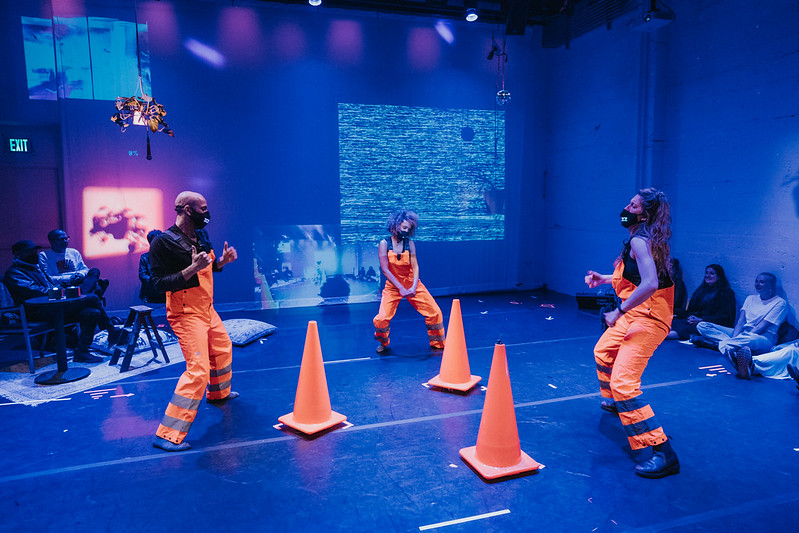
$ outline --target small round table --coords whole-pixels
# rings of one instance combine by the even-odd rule
[[[53,317],[53,325],[56,337],[57,370],[44,372],[35,377],[34,382],[43,385],[55,385],[80,380],[90,375],[90,369],[84,367],[68,368],[66,349],[66,343],[64,313],[64,308],[67,304],[88,298],[91,295],[82,295],[77,297],[52,300],[46,296],[33,298],[25,301],[26,305],[40,306],[52,311]]]

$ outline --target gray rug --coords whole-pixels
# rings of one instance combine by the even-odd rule
[[[142,351],[133,355],[130,370],[120,374],[121,358],[116,366],[109,366],[110,357],[106,357],[102,363],[86,364],[69,362],[69,367],[85,367],[91,369],[91,374],[87,377],[77,381],[56,385],[39,385],[34,382],[35,377],[41,373],[56,369],[56,364],[52,363],[37,369],[36,375],[25,372],[0,372],[0,395],[15,403],[37,404],[62,398],[147,372],[180,363],[185,363],[179,344],[175,343],[165,347],[171,363],[164,363],[162,354],[155,362],[151,350]]]

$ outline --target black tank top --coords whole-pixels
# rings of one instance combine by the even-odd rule
[[[641,280],[640,274],[636,260],[631,257],[631,246],[630,241],[625,241],[622,256],[622,260],[624,265],[623,276],[625,279],[636,286],[640,286]],[[658,289],[662,289],[670,287],[674,285],[668,272],[662,272],[658,271]]]
[[[402,252],[396,254],[397,256],[397,260],[400,260],[402,255],[407,248],[408,247],[409,239],[410,238],[406,237],[402,240],[403,247]],[[388,252],[393,252],[393,244],[392,235],[384,239],[387,244]]]

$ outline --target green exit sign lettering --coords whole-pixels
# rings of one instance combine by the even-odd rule
[[[29,139],[21,138],[9,138],[9,152],[30,152],[32,147]]]

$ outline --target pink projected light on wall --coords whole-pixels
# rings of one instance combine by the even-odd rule
[[[161,53],[173,54],[177,51],[180,45],[180,31],[173,5],[167,2],[154,1],[150,1],[139,5],[139,10],[138,17],[139,21],[146,22],[148,27],[148,37],[151,51],[157,51]]]
[[[263,55],[263,38],[257,13],[253,10],[241,7],[226,7],[220,14],[217,39],[227,56],[233,60],[237,59],[247,61],[256,59]]]
[[[163,229],[163,193],[160,189],[145,188],[86,187],[83,191],[83,255],[88,258],[113,256],[144,252],[149,249],[146,234],[153,229]]]
[[[77,17],[86,16],[86,10],[84,0],[52,0],[51,3],[53,16],[58,17]]]
[[[438,66],[441,53],[440,42],[434,29],[426,28],[413,28],[410,32],[408,39],[408,44],[407,49],[409,65],[416,70],[427,71],[432,70]]]
[[[360,24],[354,21],[338,20],[331,23],[327,36],[328,48],[331,58],[340,63],[351,65],[356,65],[362,61],[364,48],[362,29]]]

